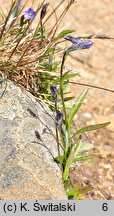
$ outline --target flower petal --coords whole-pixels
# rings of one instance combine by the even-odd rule
[[[83,41],[81,39],[73,37],[74,36],[68,35],[63,38],[70,41],[74,44],[79,44]]]
[[[33,20],[35,18],[36,14],[36,12],[31,8],[30,8],[24,12],[24,18],[27,20]]]
[[[92,47],[93,46],[93,42],[91,40],[88,40],[84,41],[80,44],[82,50],[83,49],[88,49]]]

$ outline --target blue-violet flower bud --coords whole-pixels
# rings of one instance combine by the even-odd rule
[[[62,112],[58,111],[57,112],[56,116],[56,120],[57,122],[61,121],[62,117]]]
[[[80,48],[83,49],[88,49],[92,47],[93,46],[93,42],[91,40],[87,40],[80,43]]]
[[[74,36],[68,35],[63,38],[73,43],[74,44],[79,44],[83,41],[81,39],[73,37]]]
[[[47,9],[49,5],[49,3],[46,3],[42,8],[40,17],[41,19],[41,20],[45,17],[47,10]]]
[[[56,86],[52,85],[51,84],[50,88],[53,100],[56,102],[57,102],[57,91]]]

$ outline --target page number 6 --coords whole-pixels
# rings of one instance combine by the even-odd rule
[[[103,203],[102,208],[103,211],[108,211],[108,204],[107,203]]]

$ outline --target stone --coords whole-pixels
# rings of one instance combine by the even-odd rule
[[[57,157],[57,148],[56,141],[54,137],[55,131],[55,127],[53,118],[53,114],[47,105],[41,101],[37,99],[32,95],[21,88],[12,82],[8,80],[8,81],[4,92],[4,88],[5,86],[3,82],[0,82],[0,96],[1,94],[0,103],[0,199],[4,200],[11,199],[9,200],[16,199],[45,199],[43,200],[53,199],[66,200],[67,198],[62,181],[61,171],[59,166],[55,161],[54,163],[54,158]]]

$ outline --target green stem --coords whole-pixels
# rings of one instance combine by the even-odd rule
[[[63,109],[63,111],[65,119],[66,133],[66,146],[65,157],[67,157],[67,154],[71,145],[70,144],[70,128],[68,126],[67,114],[65,104],[64,98],[63,87],[62,88],[63,82],[62,78],[63,76],[63,69],[66,58],[68,53],[66,52],[68,51],[64,51],[64,52],[61,65],[60,76],[60,92],[61,98]]]

